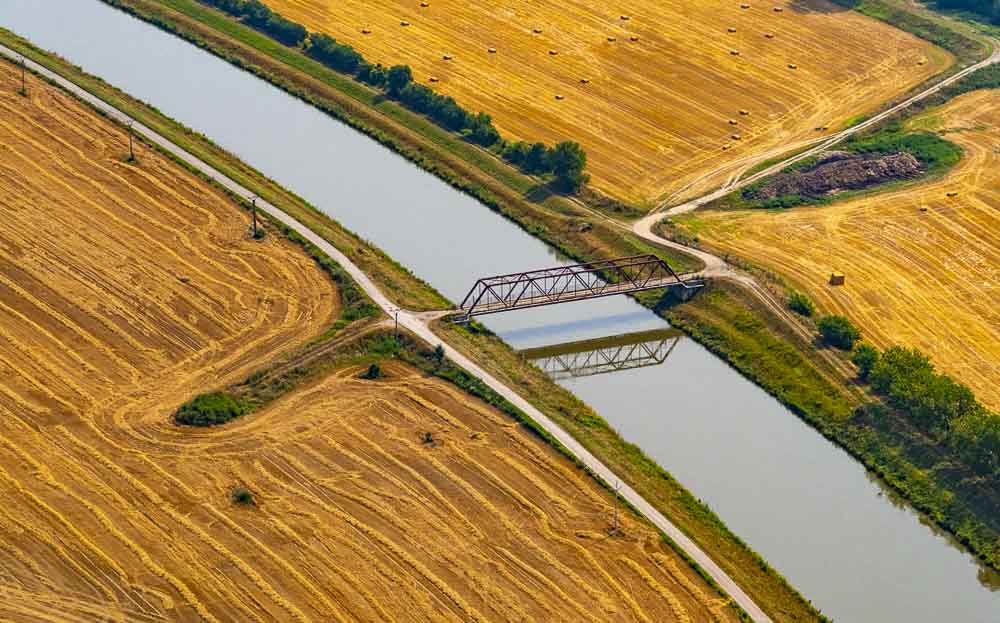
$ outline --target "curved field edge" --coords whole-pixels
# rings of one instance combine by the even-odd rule
[[[178,143],[193,154],[219,168],[270,201],[286,209],[355,259],[357,255],[356,245],[372,248],[335,224],[327,217],[214,145],[206,138],[193,132],[114,88],[59,59],[39,50],[11,33],[0,29],[0,41],[35,61],[73,80],[90,92],[129,112],[135,118]],[[721,553],[712,547],[715,542],[727,544],[727,551],[746,552],[740,557],[748,561],[747,572],[736,574],[741,579],[748,574],[759,574],[758,585],[748,591],[777,621],[824,620],[822,616],[776,572],[725,528],[723,523],[706,508],[688,517],[698,525],[680,526],[690,535],[701,534],[703,538],[695,538],[717,561]],[[550,415],[556,415],[540,397],[563,393],[573,401],[574,407],[592,413],[583,403],[545,377],[543,387],[528,398]],[[690,500],[696,499],[673,481],[663,469],[646,459],[637,471],[654,470],[663,478],[675,483],[677,495]],[[610,447],[627,449],[634,448],[615,434]],[[384,266],[374,265],[374,276],[385,288]],[[480,355],[489,351],[491,340],[484,340],[473,348]],[[367,271],[372,264],[369,254],[361,253],[359,262]],[[420,294],[420,288],[429,288],[411,276],[413,280],[407,284]],[[523,371],[533,375],[538,370],[522,362]],[[706,536],[718,530],[722,532],[705,540]],[[380,252],[374,251],[379,259],[385,256]],[[603,453],[597,452],[598,456],[604,459]],[[410,274],[404,270],[404,278]]]
[[[632,235],[624,235],[594,211],[634,214],[621,204],[586,191],[594,206],[555,193],[537,178],[526,175],[493,155],[391,100],[378,91],[326,67],[297,50],[288,47],[218,11],[191,0],[100,0],[185,40],[254,75],[370,137],[460,191],[472,197],[569,258],[585,261],[594,258],[654,253],[667,260],[682,273],[697,269],[701,264],[692,256],[648,243]]]

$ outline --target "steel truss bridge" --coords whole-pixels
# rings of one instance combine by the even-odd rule
[[[556,381],[609,373],[663,364],[684,334],[677,329],[662,329],[606,338],[593,339],[523,350],[519,353]]]
[[[460,304],[462,322],[474,316],[630,293],[663,288],[677,289],[684,299],[704,284],[704,279],[697,273],[678,275],[667,262],[652,254],[646,254],[483,278],[478,280]]]

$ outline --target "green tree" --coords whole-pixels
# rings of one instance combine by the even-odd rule
[[[395,96],[413,81],[412,72],[409,66],[405,65],[395,65],[388,70],[386,77],[387,89],[390,95]]]
[[[366,372],[364,372],[361,376],[362,379],[373,380],[378,379],[382,377],[382,372],[380,367],[377,362],[370,365]]]
[[[446,353],[444,348],[442,344],[438,344],[435,349],[433,355],[435,360],[438,365],[441,365],[445,358]]]
[[[851,360],[858,368],[858,377],[863,380],[867,380],[873,367],[875,366],[879,359],[879,353],[876,348],[868,344],[860,344],[855,350]]]
[[[815,305],[806,294],[798,291],[792,291],[789,296],[788,307],[793,311],[807,317],[811,317],[815,312]]]
[[[549,171],[548,150],[546,146],[542,143],[538,142],[531,145],[526,154],[523,167],[526,172],[531,173],[543,173]]]
[[[836,315],[831,315],[821,318],[817,324],[822,338],[825,343],[843,350],[851,350],[860,336],[859,330],[845,317]]]
[[[587,154],[577,142],[566,141],[558,144],[551,150],[548,156],[549,164],[556,178],[557,184],[564,190],[568,192],[575,192],[589,180],[588,176],[583,173],[587,160]]]

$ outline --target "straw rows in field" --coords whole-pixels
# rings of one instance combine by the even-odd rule
[[[769,150],[790,148],[796,142],[815,137],[905,91],[951,63],[947,54],[896,29],[823,1],[741,0],[631,0],[613,5],[585,1],[439,0],[423,3],[406,0],[268,0],[269,5],[291,19],[353,45],[372,62],[411,64],[418,80],[454,97],[467,109],[488,111],[505,137],[550,143],[575,139],[587,149],[594,187],[632,202],[704,190],[752,164],[746,158],[765,159]]]
[[[916,347],[928,354],[941,369],[970,386],[989,407],[1000,409],[1000,241],[1000,91],[980,91],[960,97],[920,121],[922,127],[935,127],[964,149],[964,159],[943,178],[883,194],[824,207],[798,208],[785,212],[704,213],[698,216],[701,239],[779,271],[807,290],[826,309],[847,315],[859,324],[865,337],[880,346],[899,344]],[[847,284],[840,288],[826,285],[831,271],[845,272]]]
[[[610,496],[561,456],[509,420],[446,384],[389,365],[389,381],[358,381],[355,369],[324,379],[268,409],[218,429],[180,429],[169,422],[172,411],[191,395],[242,380],[253,370],[324,331],[336,315],[338,299],[330,280],[300,250],[273,234],[261,243],[247,240],[248,215],[203,182],[143,147],[138,165],[126,163],[125,133],[51,86],[35,84],[28,99],[0,91],[0,362],[0,617],[6,620],[353,621],[581,620],[700,621],[732,620],[725,603],[648,528],[624,517],[625,537],[605,538],[611,519]],[[233,506],[229,493],[239,483],[255,493],[256,508]],[[0,84],[14,83],[13,68],[0,63]],[[423,433],[431,431],[436,444],[424,444]]]

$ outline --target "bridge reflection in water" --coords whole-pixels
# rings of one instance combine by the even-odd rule
[[[684,334],[679,330],[667,328],[596,339],[584,340],[521,350],[523,356],[555,380],[584,377],[658,365],[664,363]]]

